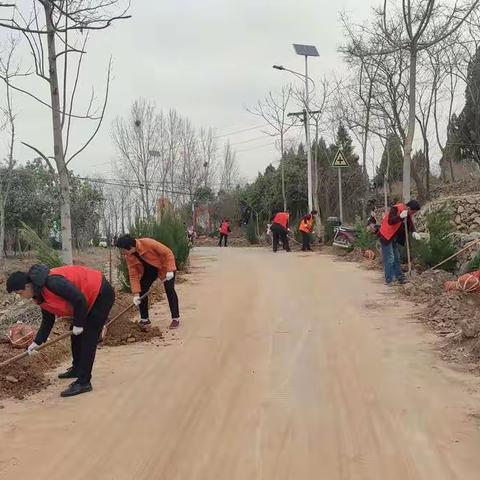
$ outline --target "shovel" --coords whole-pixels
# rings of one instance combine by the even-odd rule
[[[414,277],[416,272],[413,270],[412,265],[411,257],[410,240],[408,228],[408,217],[404,219],[404,223],[406,242],[407,255],[408,265],[408,274],[410,278]]]
[[[40,351],[53,345],[69,337],[73,334],[71,330],[60,335],[56,338],[34,348],[33,351]],[[126,313],[132,309],[135,305],[132,303],[113,318],[107,322],[103,328],[102,333],[102,337],[106,332],[106,327],[110,325],[121,317]],[[7,366],[30,355],[28,351],[22,353],[0,363],[0,368]],[[146,292],[140,299],[146,298],[149,292]]]

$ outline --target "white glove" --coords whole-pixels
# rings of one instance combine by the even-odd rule
[[[401,212],[399,216],[400,216],[400,218],[404,219],[408,217],[408,210],[405,210]]]
[[[422,239],[421,235],[417,232],[413,232],[412,235],[413,239],[419,241]]]
[[[174,273],[172,272],[167,272],[166,274],[165,281],[169,281],[173,279],[174,277]]]
[[[134,295],[133,299],[133,303],[135,306],[139,306],[141,303],[140,295],[136,294],[137,295]]]
[[[37,353],[35,349],[39,346],[39,345],[34,342],[33,342],[28,346],[27,351],[28,355],[31,355]]]
[[[81,327],[74,326],[72,330],[73,335],[77,336],[83,333],[84,329],[85,328]]]

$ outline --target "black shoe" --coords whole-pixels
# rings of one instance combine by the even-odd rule
[[[61,397],[69,397],[74,396],[88,392],[92,391],[92,386],[90,382],[89,382],[85,384],[81,384],[77,381],[69,385],[69,387],[65,390],[61,392]]]
[[[170,330],[176,329],[178,328],[180,324],[178,319],[172,319],[171,323],[169,327]]]
[[[150,320],[144,321],[140,320],[138,323],[140,328],[142,332],[149,332],[151,328],[151,322]]]
[[[59,374],[58,377],[60,379],[69,379],[78,378],[78,374],[74,368],[73,367],[69,367],[65,372]]]

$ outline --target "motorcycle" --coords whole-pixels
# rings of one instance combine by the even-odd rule
[[[340,248],[347,249],[353,249],[355,245],[356,241],[356,232],[354,228],[350,228],[346,227],[340,225],[334,228],[333,246]]]

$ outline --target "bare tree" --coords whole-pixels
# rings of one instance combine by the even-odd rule
[[[417,100],[417,76],[419,55],[449,38],[468,20],[480,4],[480,0],[456,0],[453,5],[437,0],[402,0],[398,3],[391,0],[383,0],[383,6],[374,10],[374,19],[371,27],[360,27],[360,32],[351,40],[347,49],[350,53],[359,57],[370,56],[387,56],[401,50],[408,53],[409,72],[408,79],[408,119],[404,145],[403,195],[405,200],[409,200],[411,193],[411,162],[416,120]],[[366,37],[369,37],[369,42],[365,43]],[[381,37],[380,43],[377,37]]]
[[[211,128],[206,129],[202,127],[199,134],[199,148],[204,171],[204,188],[213,188],[213,186],[217,172],[217,150],[218,148],[214,130]]]
[[[140,202],[142,206],[143,213],[146,217],[153,215],[155,205],[159,191],[165,192],[163,179],[168,175],[168,167],[164,165],[166,159],[163,155],[162,128],[163,117],[157,113],[155,105],[151,102],[142,99],[134,102],[126,119],[118,118],[114,121],[112,131],[112,138],[118,154],[117,168],[122,178],[127,181],[134,181],[138,189]]]
[[[49,93],[48,99],[44,99],[32,90],[23,89],[3,76],[2,80],[9,84],[11,88],[28,96],[49,109],[52,117],[53,145],[53,155],[59,185],[62,239],[62,254],[64,262],[71,263],[73,258],[70,201],[70,186],[68,166],[73,159],[82,153],[93,140],[101,126],[108,98],[108,88],[110,76],[110,65],[107,72],[107,85],[103,102],[96,110],[93,104],[95,95],[93,91],[87,105],[81,113],[75,111],[77,91],[80,85],[80,76],[83,57],[86,53],[86,48],[89,32],[108,28],[116,20],[128,18],[126,14],[129,4],[122,8],[122,0],[60,0],[31,0],[27,2],[17,1],[0,4],[6,13],[0,21],[0,27],[21,32],[31,51],[33,62],[32,71],[28,72],[36,75],[48,85]],[[72,153],[68,153],[71,144],[70,135],[73,128],[72,120],[89,120],[95,123],[86,141]],[[42,152],[35,146],[22,142],[40,155],[54,172],[49,156]],[[77,57],[76,64],[72,69],[71,57]]]
[[[181,168],[177,173],[179,177],[176,184],[188,195],[188,200],[193,201],[197,189],[202,186],[204,175],[203,163],[198,140],[195,129],[189,119],[183,119],[180,135],[180,148]]]
[[[282,86],[282,90],[277,94],[270,92],[264,100],[258,102],[256,106],[252,108],[247,108],[247,111],[264,119],[271,130],[264,132],[268,135],[274,137],[279,137],[279,142],[281,158],[280,164],[281,166],[282,194],[284,210],[287,209],[285,181],[285,136],[295,123],[295,117],[288,117],[288,107],[292,98],[293,91],[291,85]]]
[[[12,173],[15,166],[14,151],[16,135],[15,130],[15,116],[13,107],[12,90],[10,86],[10,80],[14,77],[19,74],[19,67],[13,63],[15,51],[17,47],[18,41],[17,37],[11,36],[0,58],[0,74],[7,79],[5,94],[5,105],[1,108],[3,116],[2,127],[8,132],[7,151],[6,159],[0,161],[0,260],[0,270],[4,270],[4,254],[6,211],[5,210],[10,191],[12,179]]]
[[[223,162],[221,170],[220,190],[227,192],[233,191],[239,180],[239,171],[235,152],[232,148],[229,141],[225,144],[223,158]]]

